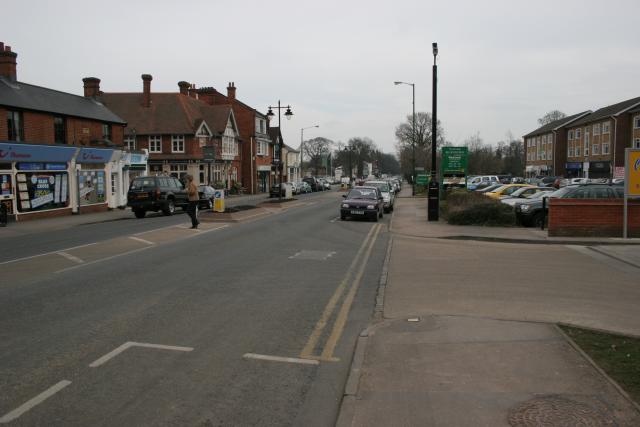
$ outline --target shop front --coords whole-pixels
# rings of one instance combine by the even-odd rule
[[[18,221],[31,218],[69,214],[72,210],[72,200],[70,176],[73,170],[73,160],[79,149],[72,147],[61,147],[55,146],[2,142],[0,146],[0,202],[6,206],[9,217]]]
[[[110,182],[111,176],[107,174],[107,164],[111,161],[115,151],[111,149],[81,148],[76,160],[76,167],[77,197],[78,201],[77,208],[80,213],[95,212],[104,211],[108,209],[108,201],[107,182]]]
[[[589,178],[593,179],[604,178],[611,178],[611,161],[592,161],[588,163],[588,172]]]
[[[257,174],[258,192],[266,193],[270,191],[270,182],[271,166],[267,165],[259,165],[257,168]]]
[[[573,178],[582,177],[583,169],[583,163],[581,162],[567,162],[565,165],[566,172],[567,176],[565,177],[569,178]]]

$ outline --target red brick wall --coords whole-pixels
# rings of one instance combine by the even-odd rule
[[[8,139],[8,135],[7,118],[6,120],[7,114],[7,110],[1,107],[0,108],[0,140],[6,140]]]
[[[550,203],[549,210],[549,236],[586,236],[621,237],[623,224],[623,199],[549,199]],[[640,237],[640,201],[629,201],[628,219],[629,223],[629,237]]]

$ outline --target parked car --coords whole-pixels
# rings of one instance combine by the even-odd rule
[[[498,179],[501,183],[506,184],[510,184],[512,179],[511,175],[498,175]]]
[[[162,211],[165,216],[174,215],[176,207],[181,207],[185,209],[188,205],[188,197],[183,183],[175,177],[165,176],[144,176],[134,178],[131,183],[127,196],[127,204],[132,210],[137,218],[143,218],[147,211]]]
[[[503,186],[504,184],[499,183],[495,183],[485,187],[474,190],[479,193],[486,193],[494,190]]]
[[[501,197],[500,201],[503,203],[513,207],[518,203],[522,202],[524,198],[525,200],[539,193],[549,193],[555,191],[555,189],[551,187],[532,187],[524,187],[519,189],[515,191],[510,195]]]
[[[494,175],[485,175],[483,176],[475,176],[467,180],[466,187],[470,190],[475,190],[480,184],[484,183],[488,185],[495,183],[499,183],[498,177]]]
[[[298,190],[298,194],[307,193],[313,192],[312,191],[311,187],[307,182],[303,181],[301,181],[297,183]]]
[[[215,191],[213,187],[206,185],[200,185],[198,188],[200,198],[199,209],[212,209],[214,205],[214,197]]]
[[[624,197],[624,188],[618,185],[598,184],[580,184],[578,185],[570,185],[549,193],[545,193],[538,197],[532,197],[521,202],[515,205],[515,212],[517,220],[524,226],[540,226],[548,209],[548,201],[543,212],[543,199],[548,198],[565,198],[588,199],[597,199],[620,198]]]
[[[525,187],[531,187],[527,184],[507,184],[490,191],[483,194],[494,199],[499,199],[504,196],[508,196],[519,189]]]
[[[319,191],[323,191],[323,187],[319,181],[314,177],[306,177],[302,179],[305,182],[310,186],[313,192]]]
[[[326,178],[319,178],[318,180],[322,186],[322,190],[329,190],[331,189],[331,185]]]
[[[392,188],[387,181],[366,181],[364,185],[376,187],[381,192],[383,199],[383,208],[385,213],[388,213],[394,210],[395,193]]]
[[[343,196],[345,200],[342,201],[340,209],[340,216],[341,220],[345,220],[349,217],[354,218],[364,218],[375,221],[383,217],[383,198],[381,193],[376,187],[364,186],[356,186]]]

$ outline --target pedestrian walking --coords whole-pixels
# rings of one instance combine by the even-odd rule
[[[185,175],[186,185],[186,189],[188,197],[188,209],[187,211],[191,219],[192,223],[191,229],[197,229],[199,222],[197,218],[197,211],[199,200],[198,188],[193,181],[193,177],[190,175]]]

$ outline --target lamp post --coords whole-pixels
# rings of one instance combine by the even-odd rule
[[[279,133],[281,136],[281,109],[286,108],[285,116],[289,121],[293,115],[290,105],[282,106],[279,99],[277,106],[269,106],[267,116],[271,119],[274,115],[273,109],[276,108],[278,109],[278,125]],[[273,160],[276,165],[278,171],[279,179],[279,201],[283,200],[282,199],[282,173],[283,169],[282,148],[282,142],[280,137],[278,140],[278,149],[279,159],[277,163]]]
[[[415,120],[415,84],[405,82],[397,81],[393,84],[398,85],[403,84],[412,86],[412,108],[413,106],[412,113],[412,195],[415,196],[415,189],[416,171],[415,160],[416,162],[415,147],[415,139],[416,135]]]
[[[351,182],[353,174],[352,173],[352,169],[351,154],[353,150],[352,146],[351,145],[347,145],[343,150],[344,152],[348,152],[349,172],[349,185],[351,188]]]
[[[431,177],[428,190],[428,221],[438,221],[439,217],[439,184],[437,181],[437,169],[436,165],[437,149],[436,145],[437,141],[437,67],[436,58],[438,54],[438,48],[437,43],[432,43],[432,49],[434,61],[433,64],[433,76],[432,87],[433,89],[432,102],[432,160]]]
[[[304,155],[303,148],[304,140],[303,133],[304,135],[304,130],[314,128],[319,128],[319,125],[316,125],[312,126],[301,128],[301,133],[300,154],[300,175],[302,175],[303,169],[303,163]]]

